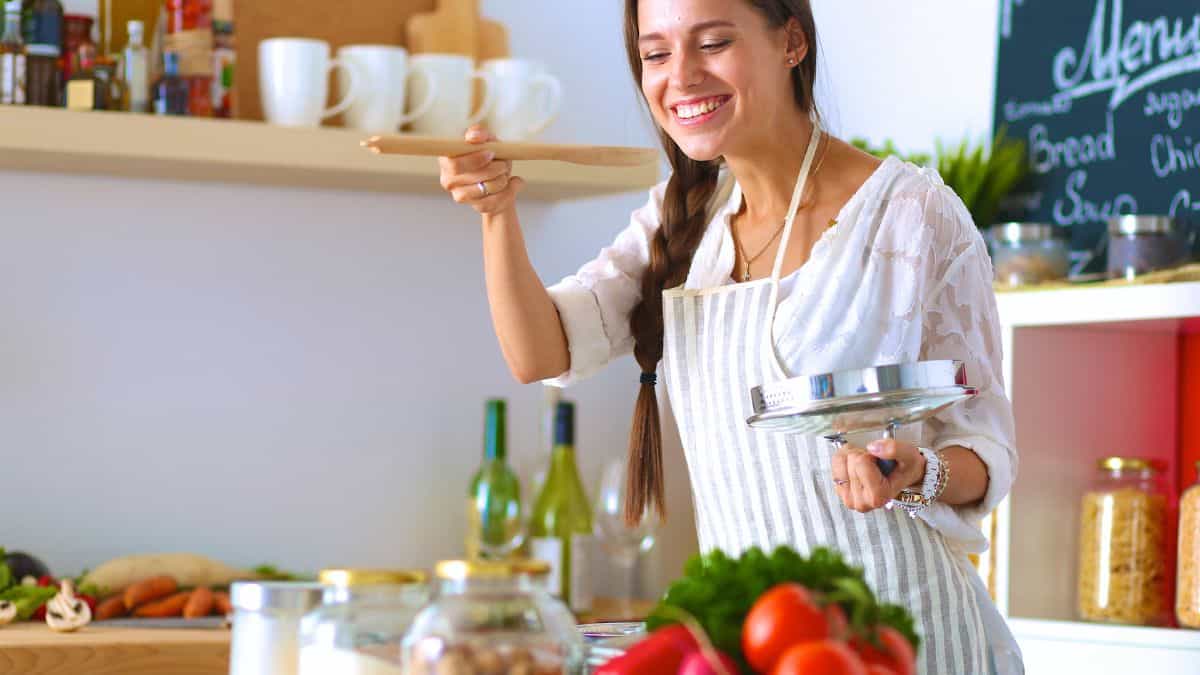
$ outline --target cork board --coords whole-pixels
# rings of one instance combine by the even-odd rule
[[[437,0],[345,0],[337,4],[300,2],[293,0],[235,0],[234,10],[237,51],[237,73],[234,77],[239,119],[262,120],[262,111],[258,88],[257,45],[264,39],[272,37],[309,37],[329,42],[334,52],[342,45],[364,43],[405,45],[405,22],[412,14],[434,11]]]

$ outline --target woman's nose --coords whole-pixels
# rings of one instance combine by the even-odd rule
[[[690,89],[702,83],[704,79],[704,73],[701,61],[686,50],[679,50],[673,64],[671,75],[672,85],[681,90]]]

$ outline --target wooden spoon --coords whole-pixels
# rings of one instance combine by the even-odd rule
[[[462,140],[417,136],[390,135],[386,136],[374,136],[361,143],[375,154],[394,154],[420,156],[457,156],[487,150],[494,152],[497,159],[510,160],[551,160],[584,165],[620,167],[639,166],[655,162],[658,158],[658,152],[652,148],[582,145],[566,145],[525,142],[495,142],[480,144],[472,144]]]

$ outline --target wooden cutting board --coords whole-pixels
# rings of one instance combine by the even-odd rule
[[[3,627],[0,631],[0,675],[227,675],[229,668],[230,631],[224,629],[190,630],[116,628],[93,624],[77,632],[61,634],[51,631],[42,623],[20,623]]]
[[[409,19],[406,31],[409,48],[413,53],[447,53],[469,55],[479,63],[489,59],[508,57],[510,53],[507,29],[499,22],[482,19],[479,12],[479,0],[437,0],[437,9],[433,12],[416,14]]]

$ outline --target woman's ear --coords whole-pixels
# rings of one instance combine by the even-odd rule
[[[793,66],[803,62],[807,56],[810,48],[806,34],[800,22],[796,17],[790,18],[785,26],[785,30],[787,34],[787,52],[786,59],[789,65]]]

